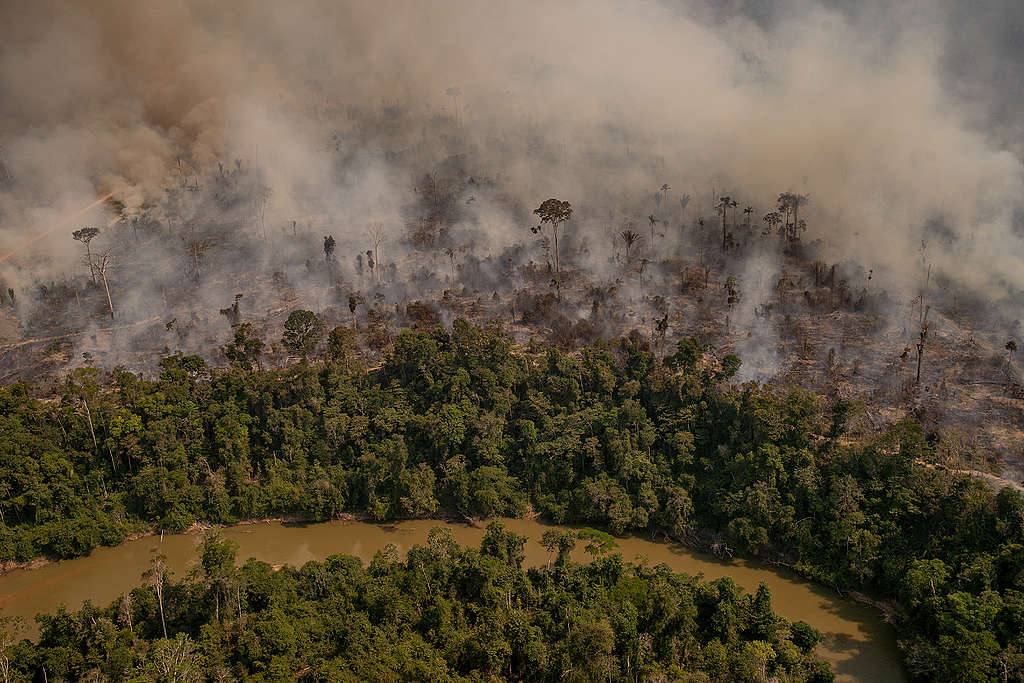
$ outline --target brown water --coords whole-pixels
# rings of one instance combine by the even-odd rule
[[[722,562],[679,546],[635,537],[617,539],[620,553],[629,562],[642,555],[653,565],[664,563],[676,571],[691,574],[702,573],[708,580],[728,576],[751,592],[763,581],[772,591],[774,609],[789,620],[805,620],[827,635],[818,654],[833,665],[839,681],[903,681],[903,675],[893,632],[872,608],[841,598],[790,573],[743,561]],[[196,561],[196,547],[202,536],[197,533],[143,538],[112,548],[99,548],[88,557],[51,564],[34,570],[17,570],[0,577],[0,609],[6,615],[26,617],[30,622],[37,612],[53,612],[61,602],[76,610],[86,598],[103,606],[141,582],[141,575],[149,566],[151,549],[161,544],[177,577],[183,576]],[[426,520],[381,525],[353,522],[335,522],[307,525],[264,523],[226,528],[223,535],[239,543],[239,559],[252,557],[273,564],[299,565],[335,554],[355,555],[368,562],[376,551],[391,542],[403,553],[412,545],[425,543],[428,531],[436,525],[450,528],[461,545],[478,545],[485,531],[471,527]],[[546,562],[547,552],[538,544],[542,533],[552,527],[537,520],[503,520],[509,529],[529,538],[526,548],[526,563],[537,567]],[[584,562],[586,557],[578,548],[573,558]]]

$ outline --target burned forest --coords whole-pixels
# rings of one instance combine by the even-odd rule
[[[898,634],[906,674],[920,680],[1022,680],[1019,539],[1024,481],[1024,244],[1024,106],[1013,74],[1024,68],[1024,11],[1006,1],[973,12],[946,0],[911,3],[913,9],[830,0],[717,3],[695,0],[487,3],[340,2],[132,4],[12,1],[0,14],[0,401],[18,422],[0,430],[0,562],[17,564],[82,555],[146,529],[161,532],[260,518],[339,519],[542,517],[558,524],[594,524],[617,535],[649,531],[721,558],[755,557],[880,606]],[[600,611],[591,638],[616,642],[580,679],[669,676],[684,660],[707,672],[737,670],[743,638],[777,648],[753,679],[708,673],[708,680],[831,680],[810,654],[822,635],[788,623],[723,638],[733,665],[713,664],[710,632],[699,631],[698,656],[657,640],[636,672],[617,618]],[[49,517],[28,481],[19,438],[37,446],[57,438],[88,491],[80,507]],[[515,535],[493,528],[484,554],[508,565],[507,608],[567,577],[616,585],[602,550],[587,570],[566,561],[524,573]],[[978,601],[1002,599],[976,635],[979,650],[933,661],[936,638],[956,638],[939,616],[956,589]],[[231,590],[192,577],[171,592],[214,591],[216,616],[175,617],[179,634],[205,620],[237,648],[246,630],[242,596],[222,610]],[[452,676],[529,677],[523,654],[480,662],[432,641],[432,661]],[[298,652],[274,674],[250,664],[238,649],[223,671],[275,680],[314,671]],[[948,524],[974,504],[996,549],[986,555]],[[711,589],[636,566],[634,579],[707,598]],[[161,594],[142,639],[172,643]],[[379,559],[345,581],[377,581],[389,571],[413,583],[417,568],[388,570]],[[778,619],[759,595],[714,598],[744,604],[745,618]],[[454,545],[428,583],[480,557]],[[224,582],[257,581],[225,545]],[[181,408],[174,430],[145,411],[153,400]],[[946,513],[935,534],[961,555],[924,539],[919,529]],[[175,431],[178,449],[149,442],[150,429]],[[304,437],[293,441],[269,415],[276,410]],[[541,679],[567,675],[555,659],[543,659]],[[385,476],[358,451],[399,463]],[[299,492],[322,485],[330,502],[309,503]],[[99,531],[57,531],[65,515]],[[155,504],[171,485],[194,498]],[[40,673],[47,653],[18,645]],[[558,441],[574,418],[591,430]],[[564,641],[545,635],[544,647],[563,658]],[[161,472],[163,494],[142,494]],[[288,580],[305,590],[312,580],[293,571]],[[245,412],[229,429],[216,416]]]

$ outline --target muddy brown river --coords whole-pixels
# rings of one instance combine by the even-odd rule
[[[616,539],[624,560],[631,561],[642,555],[652,564],[665,563],[675,571],[690,574],[702,573],[707,580],[728,576],[751,592],[763,581],[772,591],[774,610],[790,620],[805,620],[827,635],[817,653],[834,666],[838,681],[904,681],[893,631],[873,608],[842,598],[827,589],[809,583],[791,573],[745,561],[722,562],[679,546],[632,536]],[[16,570],[0,577],[0,611],[6,615],[26,617],[34,631],[33,616],[39,612],[53,612],[61,602],[76,610],[86,599],[103,606],[141,582],[141,575],[149,565],[151,548],[161,544],[177,577],[183,576],[197,559],[196,548],[200,533],[143,538],[114,547],[97,549],[88,557],[55,563],[31,570]],[[264,523],[226,528],[223,535],[239,543],[239,559],[252,557],[273,564],[299,565],[338,553],[358,556],[366,562],[389,542],[397,546],[402,554],[412,545],[425,543],[428,532],[434,526],[449,526],[461,545],[479,545],[484,529],[427,520],[382,525],[354,522],[334,522],[306,525]],[[538,542],[544,531],[554,527],[535,520],[503,519],[509,529],[527,537],[526,563],[535,566],[544,564],[548,555]],[[579,562],[588,558],[579,548],[572,557]]]

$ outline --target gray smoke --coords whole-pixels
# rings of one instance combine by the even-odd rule
[[[331,299],[330,287],[301,263],[318,257],[317,239],[328,231],[339,238],[340,267],[353,288],[360,284],[352,256],[366,249],[369,225],[384,226],[386,263],[401,262],[409,217],[405,207],[449,176],[472,175],[479,184],[447,188],[459,206],[458,228],[449,239],[481,258],[532,243],[529,210],[551,195],[570,200],[578,212],[564,239],[602,279],[613,276],[611,237],[627,217],[640,222],[653,210],[662,215],[665,244],[686,249],[683,233],[700,214],[714,226],[713,196],[727,193],[756,208],[755,223],[785,189],[808,195],[806,241],[820,239],[822,258],[868,263],[891,286],[912,296],[921,279],[919,249],[925,239],[932,266],[986,299],[1011,306],[1024,281],[1021,242],[1015,223],[1024,189],[1019,143],[1019,28],[1024,11],[1012,3],[992,3],[977,11],[951,1],[900,3],[790,0],[722,3],[603,0],[499,3],[458,0],[180,2],[9,0],[0,11],[0,253],[18,252],[0,263],[0,281],[20,287],[87,274],[69,231],[89,222],[104,226],[123,211],[124,219],[95,240],[97,248],[119,248],[123,265],[133,259],[125,226],[132,219],[157,226],[163,241],[151,244],[130,294],[120,302],[129,316],[141,321],[188,265],[187,251],[215,222],[234,230],[233,255],[205,256],[207,273],[229,260],[262,277],[281,270],[305,306]],[[188,294],[196,310],[226,306],[238,286],[212,279]],[[209,196],[230,170],[252,169],[230,182],[248,200],[229,207],[191,198],[183,186]],[[116,202],[22,247],[109,191]],[[263,314],[274,302],[256,292],[245,301],[252,315]],[[664,182],[673,188],[662,208],[650,200]],[[181,211],[171,216],[168,188],[179,188]],[[764,264],[750,263],[737,275],[748,281]],[[683,215],[676,198],[685,192],[694,197]],[[276,246],[263,250],[240,247],[263,239]],[[436,276],[444,279],[448,263],[440,257]],[[533,246],[526,260],[543,260]]]

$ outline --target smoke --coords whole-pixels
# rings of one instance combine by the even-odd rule
[[[101,226],[118,214],[152,223],[164,238],[150,245],[122,306],[141,320],[188,264],[188,250],[217,224],[233,226],[234,239],[209,238],[230,253],[204,256],[207,273],[232,262],[262,276],[282,270],[305,306],[329,294],[304,262],[319,259],[317,239],[328,232],[339,236],[339,272],[358,286],[353,256],[368,249],[367,226],[378,222],[387,229],[386,264],[401,259],[410,203],[425,195],[424,175],[445,186],[458,226],[449,240],[484,260],[529,241],[530,209],[549,196],[570,200],[578,211],[564,238],[586,264],[607,269],[617,222],[631,216],[641,233],[647,213],[659,212],[666,243],[687,248],[681,235],[699,214],[714,224],[714,195],[728,194],[753,207],[755,224],[786,189],[806,195],[807,240],[822,239],[822,257],[859,260],[910,293],[919,281],[921,240],[935,268],[993,301],[1009,299],[1023,286],[1022,244],[1013,227],[1024,189],[1021,161],[1007,143],[1017,124],[1000,64],[1022,60],[1004,29],[997,41],[984,39],[1002,18],[1020,18],[1019,9],[969,15],[954,2],[858,3],[787,0],[772,3],[594,0],[500,3],[457,0],[182,2],[11,0],[0,9],[0,253],[20,247],[58,220],[111,191],[117,203],[91,219]],[[81,246],[60,232],[0,264],[0,280],[26,287],[39,280],[82,277]],[[201,309],[228,305],[235,283],[207,282],[189,295]],[[125,264],[133,247],[120,227],[95,242],[120,251]],[[651,197],[664,182],[672,188],[661,207]],[[765,264],[748,263],[740,274],[745,282]],[[274,245],[262,251],[241,246],[259,238]],[[481,289],[502,278],[493,268],[489,272]],[[925,228],[944,225],[941,241]],[[677,197],[694,196],[682,214]],[[270,307],[268,295],[253,310]]]

